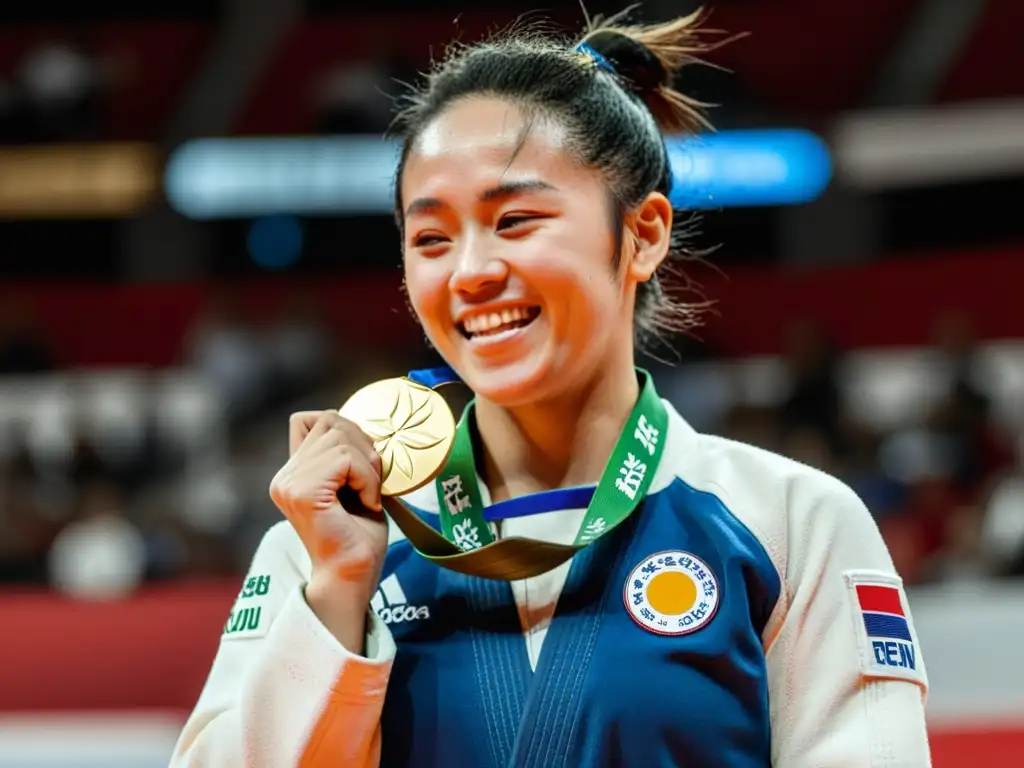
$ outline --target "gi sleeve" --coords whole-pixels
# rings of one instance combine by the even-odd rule
[[[303,594],[309,558],[287,521],[272,527],[261,542],[237,602],[228,621],[204,689],[175,747],[170,768],[284,768],[288,766],[345,768],[377,768],[380,754],[380,715],[396,648],[388,629],[370,610],[365,658],[350,653],[323,626],[306,602]]]
[[[766,632],[773,765],[781,768],[928,768],[930,759],[924,711],[928,680],[903,586],[872,516],[854,492],[837,480],[816,474],[804,483],[790,483],[782,596]]]

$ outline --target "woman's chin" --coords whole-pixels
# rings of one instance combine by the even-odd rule
[[[548,398],[553,394],[554,372],[546,356],[536,349],[527,355],[513,360],[494,361],[469,360],[459,368],[464,381],[478,397],[505,408],[511,408],[524,405]]]

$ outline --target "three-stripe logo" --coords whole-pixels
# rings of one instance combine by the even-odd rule
[[[408,605],[407,598],[395,574],[391,574],[382,581],[371,601],[371,607],[381,620],[388,624],[392,624],[430,618],[430,612],[428,606],[418,606]]]

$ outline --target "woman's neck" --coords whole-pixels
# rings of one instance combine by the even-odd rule
[[[617,365],[608,368],[584,386],[553,400],[507,409],[480,399],[476,405],[476,421],[484,452],[483,471],[493,501],[549,489],[597,483],[640,392],[633,366]]]

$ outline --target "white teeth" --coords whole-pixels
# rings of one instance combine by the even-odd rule
[[[514,307],[504,309],[499,312],[480,313],[466,318],[462,324],[466,332],[470,334],[483,334],[496,332],[505,329],[505,326],[516,323],[520,323],[531,319],[531,312],[526,307]]]

